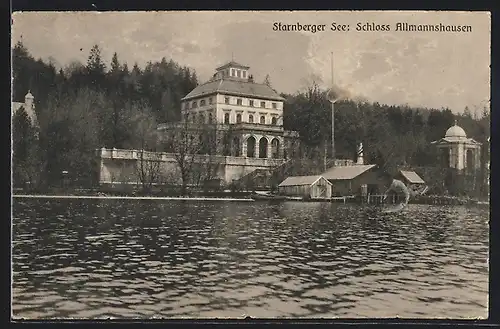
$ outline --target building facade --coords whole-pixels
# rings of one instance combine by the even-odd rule
[[[181,122],[160,124],[157,128],[158,134],[159,150],[162,155],[158,161],[162,162],[163,171],[178,172],[175,162],[193,159],[192,154],[196,154],[196,162],[214,162],[217,166],[216,175],[225,186],[258,169],[270,170],[284,164],[288,158],[294,157],[299,151],[299,136],[297,132],[283,130],[283,110],[284,98],[268,85],[254,82],[247,66],[232,61],[217,68],[211,79],[195,88],[181,100]],[[101,157],[101,181],[110,181],[112,177],[121,176],[116,173],[118,166],[111,164],[118,159],[114,154],[120,154],[120,162],[124,162],[133,167],[138,160],[132,156],[133,152],[122,150],[99,150]],[[127,181],[134,181],[134,177],[129,177]],[[124,159],[128,154],[130,154],[130,159]],[[179,157],[179,153],[186,154]]]
[[[481,160],[481,143],[478,142],[471,138],[467,138],[465,131],[455,122],[455,124],[447,130],[444,137],[439,140],[431,142],[431,144],[436,146],[439,151],[439,160],[442,166],[446,168],[452,168],[472,172],[480,169],[481,165],[480,158]]]
[[[217,68],[212,78],[205,83],[198,86],[182,99],[182,120],[197,124],[216,124],[222,133],[218,134],[218,144],[221,145],[217,153],[221,155],[254,158],[265,158],[284,159],[291,155],[289,150],[295,150],[298,137],[296,132],[287,131],[283,130],[283,108],[284,98],[268,85],[254,82],[247,66],[232,61]]]

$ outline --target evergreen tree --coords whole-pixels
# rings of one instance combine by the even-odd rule
[[[98,45],[94,45],[91,49],[88,58],[86,67],[88,79],[88,87],[93,88],[97,90],[104,87],[105,80],[106,66],[102,59],[101,51]]]
[[[121,67],[119,62],[117,53],[115,51],[114,53],[111,61],[110,70],[109,74],[115,74],[120,72],[121,71]]]
[[[91,49],[88,58],[87,62],[87,66],[86,66],[89,73],[100,74],[104,74],[105,72],[106,66],[102,59],[101,55],[101,51],[98,45],[94,45]]]

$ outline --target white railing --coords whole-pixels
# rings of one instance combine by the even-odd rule
[[[99,150],[99,156],[104,159],[113,159],[136,160],[140,159],[156,161],[175,161],[175,154],[173,153],[136,150],[114,149],[107,149],[103,148]],[[285,161],[284,159],[268,158],[240,157],[231,156],[211,155],[195,154],[197,155],[193,155],[197,161],[212,161],[223,164],[236,165],[246,165],[266,167],[272,167],[280,165]]]

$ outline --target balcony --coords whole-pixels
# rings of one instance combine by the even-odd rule
[[[259,124],[257,123],[244,123],[243,122],[239,123],[231,124],[233,130],[247,130],[258,131],[271,132],[282,133],[284,130],[282,125]]]

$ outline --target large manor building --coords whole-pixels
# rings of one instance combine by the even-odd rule
[[[182,99],[182,121],[187,122],[195,126],[204,125],[213,125],[218,131],[216,140],[218,147],[216,153],[219,155],[239,157],[284,159],[296,150],[297,133],[283,130],[283,104],[284,100],[276,91],[266,84],[255,83],[249,72],[249,67],[232,61],[222,66],[218,67],[211,80],[198,86]],[[172,125],[165,124],[159,127],[159,131],[172,129]]]
[[[210,80],[197,86],[181,100],[181,110],[182,118],[180,122],[160,124],[158,128],[159,136],[159,152],[149,152],[147,157],[160,162],[162,174],[172,183],[179,183],[179,151],[180,144],[201,145],[209,139],[209,144],[198,148],[192,147],[181,151],[196,155],[191,157],[198,166],[209,162],[217,164],[217,169],[210,179],[219,178],[225,186],[258,169],[267,170],[279,167],[298,152],[299,148],[298,132],[283,130],[283,109],[284,99],[269,85],[255,82],[247,66],[232,61],[217,68]],[[133,166],[137,167],[137,161],[144,158],[144,151],[126,150],[108,150],[102,149],[100,153],[101,160],[100,183],[107,183],[127,181],[131,183],[138,180],[133,173]],[[185,154],[186,159],[191,155]]]

